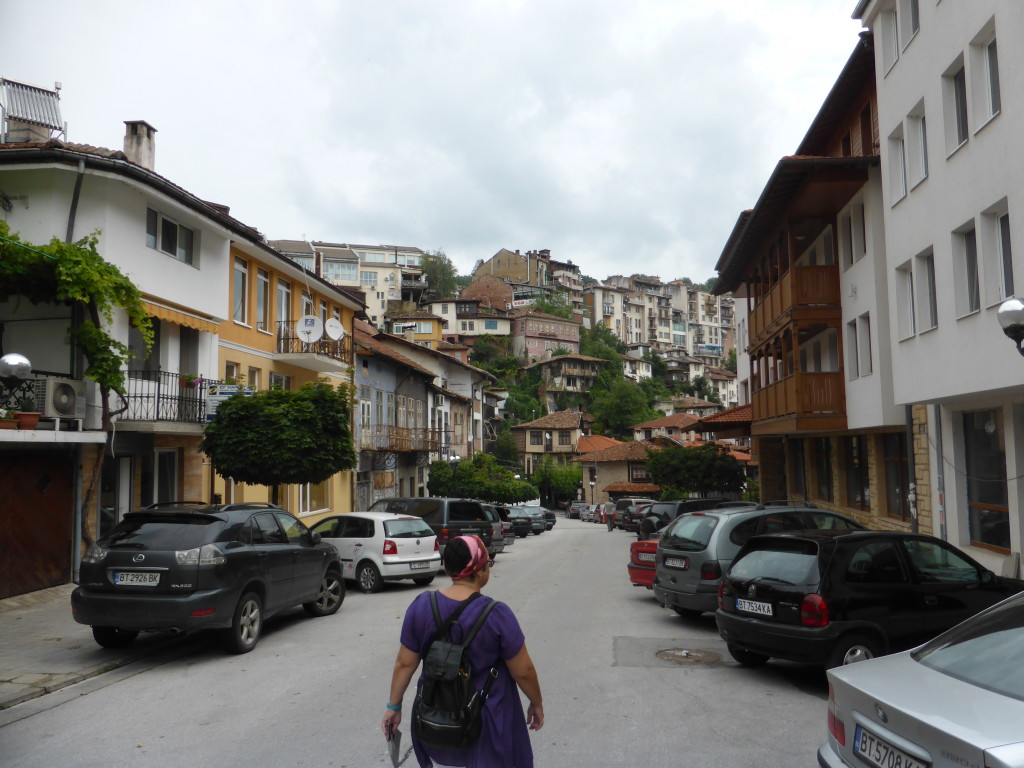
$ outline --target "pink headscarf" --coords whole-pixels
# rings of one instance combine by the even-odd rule
[[[470,561],[459,574],[450,576],[454,580],[458,580],[467,578],[481,571],[488,564],[489,556],[486,547],[481,539],[477,536],[459,536],[454,537],[466,543],[470,553]]]

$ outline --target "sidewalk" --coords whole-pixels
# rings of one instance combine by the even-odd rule
[[[122,650],[103,649],[94,642],[90,627],[77,624],[71,616],[70,595],[76,585],[68,584],[0,600],[0,711],[10,707],[123,666],[138,659],[143,652],[152,651],[155,641],[161,642],[170,636],[155,637]]]

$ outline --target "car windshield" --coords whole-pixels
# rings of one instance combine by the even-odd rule
[[[709,542],[713,531],[718,523],[718,517],[694,514],[688,514],[680,517],[662,536],[662,541],[665,546],[686,551],[700,551],[706,548]]]
[[[1024,596],[1018,595],[940,635],[911,654],[912,658],[928,667],[973,685],[1020,700],[1024,700]]]
[[[741,556],[732,566],[728,576],[742,580],[755,579],[787,585],[810,585],[817,584],[819,579],[817,548],[812,542],[799,542],[781,541],[772,543],[767,548],[754,549]]]
[[[109,549],[121,548],[160,551],[192,549],[214,541],[223,524],[221,520],[209,517],[189,516],[178,516],[169,519],[167,515],[153,516],[130,515],[106,535],[98,541],[99,546]]]
[[[419,519],[400,519],[396,520],[384,520],[385,535],[391,538],[412,538],[433,536],[434,534],[431,528]]]

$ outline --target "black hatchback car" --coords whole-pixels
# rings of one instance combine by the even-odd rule
[[[338,552],[285,510],[264,503],[216,506],[198,505],[165,506],[132,512],[88,549],[82,560],[78,585],[71,597],[73,616],[77,623],[91,625],[95,640],[103,647],[122,647],[132,643],[142,630],[219,630],[226,651],[245,654],[257,645],[265,618],[299,604],[312,616],[329,616],[338,610],[346,596]]]
[[[878,531],[805,531],[752,537],[735,559],[719,590],[718,629],[734,659],[747,666],[760,666],[771,658],[822,664],[829,668],[916,646],[1024,588],[1023,582],[998,577],[946,542],[928,535]]]

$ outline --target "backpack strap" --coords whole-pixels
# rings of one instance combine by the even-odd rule
[[[449,629],[457,620],[465,608],[474,600],[482,596],[479,592],[475,592],[460,604],[447,619],[442,623],[438,606],[437,597],[437,590],[430,592],[430,600],[433,616],[437,629],[435,633],[423,650],[422,655],[425,656],[433,642],[446,637]],[[468,645],[468,640],[462,644]]]
[[[482,627],[487,617],[501,603],[492,599],[477,619],[472,627],[463,644],[467,648],[478,632]],[[499,672],[496,665],[489,670],[485,684],[481,692],[483,699],[486,700],[489,696],[489,691],[498,677]]]

